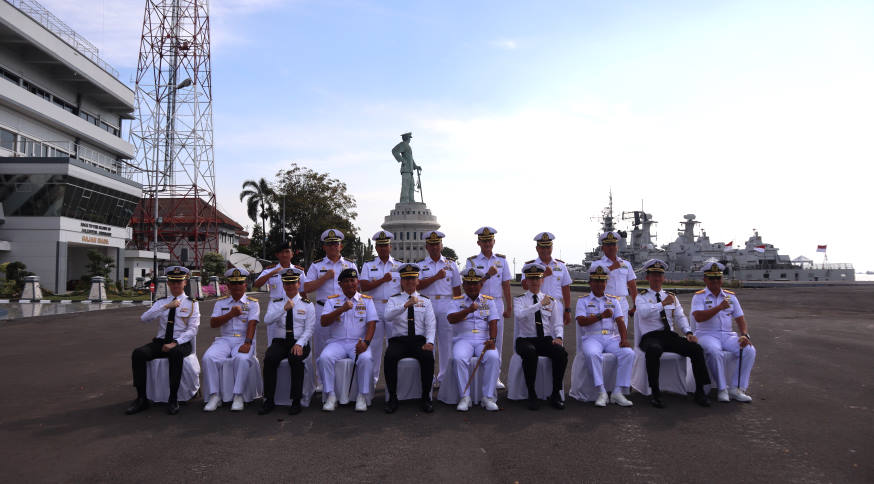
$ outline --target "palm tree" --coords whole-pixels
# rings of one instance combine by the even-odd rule
[[[273,191],[263,177],[259,181],[248,180],[244,181],[242,185],[243,190],[240,194],[240,201],[246,199],[247,211],[248,216],[256,223],[260,212],[262,228],[262,258],[266,257],[267,234],[266,229],[266,220],[270,206],[270,199],[273,195]]]

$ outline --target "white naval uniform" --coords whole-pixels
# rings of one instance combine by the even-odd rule
[[[452,308],[453,289],[461,287],[461,279],[456,262],[441,255],[436,262],[429,256],[417,264],[420,269],[419,279],[423,279],[431,277],[442,269],[446,274],[444,278],[435,281],[427,287],[419,291],[430,299],[436,319],[437,343],[436,347],[439,360],[437,381],[442,383],[448,369],[452,354],[452,344],[453,334],[452,327],[447,320],[447,316]]]
[[[203,356],[204,393],[206,397],[219,392],[221,377],[221,368],[225,360],[232,359],[234,371],[234,384],[233,395],[242,394],[246,386],[246,379],[249,373],[249,367],[256,351],[254,341],[248,353],[242,353],[238,351],[245,341],[248,324],[250,320],[259,320],[260,308],[257,299],[245,295],[239,300],[235,300],[230,296],[217,300],[211,317],[216,317],[224,315],[234,306],[241,306],[243,311],[240,315],[232,318],[219,328],[220,334],[206,351]]]
[[[729,374],[735,376],[726,382],[725,365],[723,351],[728,351],[736,357],[741,353],[737,334],[732,329],[732,324],[735,319],[744,315],[739,302],[733,292],[722,290],[716,295],[705,289],[695,293],[692,299],[691,312],[710,309],[721,304],[728,294],[731,308],[720,311],[710,319],[703,321],[698,321],[695,333],[704,352],[705,359],[711,378],[716,384],[719,390],[738,387],[737,369],[730,369]],[[744,390],[748,388],[750,376],[756,358],[756,349],[752,344],[743,348],[743,359],[741,363],[740,388]]]
[[[378,317],[371,297],[357,293],[351,298],[354,308],[340,314],[339,318],[326,328],[329,337],[326,345],[317,360],[318,369],[324,389],[322,394],[327,395],[334,392],[335,363],[339,360],[345,358],[355,359],[355,347],[359,339],[364,340],[366,335],[367,323],[378,321]],[[373,357],[370,348],[358,355],[357,369],[358,375],[372,375]],[[344,305],[347,297],[341,293],[328,297],[323,314],[329,313]],[[359,394],[364,395],[368,394],[370,389],[370,383],[367,378],[358,377]]]
[[[612,295],[618,297],[622,306],[623,314],[627,314],[629,306],[627,298],[629,294],[628,289],[628,282],[637,279],[634,270],[629,261],[617,256],[617,260],[620,264],[619,268],[610,270],[605,290],[605,294]],[[603,255],[598,262],[604,263],[609,268],[614,262]]]
[[[634,360],[634,352],[632,348],[620,347],[621,337],[618,330],[617,318],[625,318],[625,312],[618,297],[608,294],[598,297],[591,293],[589,295],[581,297],[577,301],[575,317],[584,316],[593,316],[601,313],[606,309],[611,309],[612,316],[587,326],[577,326],[577,331],[583,332],[581,349],[592,375],[595,388],[603,389],[603,376],[602,353],[610,353],[615,355],[617,359],[617,370],[615,386],[611,391],[630,386],[632,368]]]
[[[327,270],[333,270],[333,280],[328,280],[315,291],[311,293],[307,293],[307,298],[315,303],[316,317],[317,322],[313,338],[312,352],[314,359],[318,358],[327,343],[328,337],[328,330],[319,323],[321,314],[324,312],[324,304],[329,296],[343,293],[338,282],[338,278],[341,271],[348,268],[357,269],[356,265],[351,261],[341,256],[336,263],[326,257],[312,262],[306,273],[306,281],[310,282],[314,281],[323,275]]]
[[[170,303],[175,299],[180,299],[180,305],[176,310],[173,329],[173,338],[180,345],[191,341],[197,334],[200,322],[199,304],[184,294],[177,297],[170,296],[156,300],[150,308],[141,315],[141,321],[147,323],[152,321],[158,318],[159,325],[156,337],[161,339],[165,338],[166,326],[169,315],[169,309],[165,309],[164,306]]]
[[[479,309],[467,315],[465,319],[453,325],[453,354],[460,397],[470,397],[470,389],[464,390],[472,370],[470,359],[474,356],[478,356],[483,352],[485,343],[489,338],[489,321],[501,320],[501,314],[498,310],[493,298],[480,294],[476,301]],[[479,371],[483,371],[482,382],[483,386],[482,391],[483,397],[497,399],[496,386],[501,364],[501,357],[499,352],[494,350],[485,351]],[[449,313],[456,313],[468,307],[474,302],[466,295],[456,297],[452,299],[453,305]]]
[[[551,269],[553,273],[549,276],[543,276],[542,281],[541,292],[548,295],[554,299],[562,306],[561,310],[563,310],[563,299],[562,288],[568,286],[573,282],[565,263],[559,260],[552,258],[548,264],[542,261],[540,257],[535,258],[537,259],[525,263],[535,263]],[[523,272],[522,277],[523,281],[526,278]]]
[[[285,297],[285,293],[280,273],[276,273],[268,279],[264,285],[267,289],[269,294],[270,300],[272,300]],[[264,270],[257,276],[256,280],[273,271],[275,266]],[[300,274],[300,290],[303,291],[303,285],[307,280],[305,274]],[[291,265],[288,267],[295,267],[297,266]]]
[[[685,336],[690,330],[690,326],[678,297],[674,295],[675,301],[672,305],[663,306],[661,302],[657,301],[656,292],[651,290],[647,290],[635,297],[635,303],[636,309],[635,316],[637,325],[636,330],[640,332],[640,337],[652,331],[661,331],[665,329],[661,319],[661,311],[664,310],[669,323],[681,331],[681,335]],[[658,292],[660,300],[663,301],[668,297],[668,292],[662,290]]]
[[[378,257],[371,261],[364,263],[360,272],[359,280],[375,281],[380,279],[387,273],[391,273],[392,279],[381,284],[376,288],[365,292],[372,298],[378,317],[372,341],[370,347],[374,360],[373,367],[373,379],[375,385],[379,378],[384,342],[384,338],[389,338],[393,335],[386,330],[385,307],[389,297],[400,292],[400,277],[397,271],[402,264],[390,255],[388,260],[384,262]]]
[[[391,337],[408,335],[407,308],[403,307],[411,296],[418,298],[418,302],[413,306],[415,335],[424,336],[426,343],[434,344],[436,333],[436,319],[431,301],[422,295],[417,290],[411,295],[404,292],[391,296],[385,308],[385,314],[387,330]]]
[[[542,302],[546,294],[542,291],[537,294],[538,302],[533,301],[533,293],[529,290],[514,299],[514,318],[516,338],[537,338],[537,324],[535,320],[535,313],[540,309],[542,318],[543,336],[555,338],[563,338],[564,324],[563,326],[562,306],[558,299],[550,295],[552,301],[547,305],[543,307]]]
[[[496,347],[499,354],[502,354],[504,319],[503,314],[505,305],[502,282],[507,281],[512,281],[513,276],[510,271],[509,266],[505,257],[494,253],[490,258],[486,258],[482,253],[467,259],[465,268],[474,267],[479,269],[486,273],[488,272],[490,267],[494,266],[498,272],[484,281],[480,293],[482,295],[487,295],[494,298],[494,303],[497,309],[496,313],[498,322]]]
[[[295,344],[304,347],[309,343],[314,331],[316,323],[315,312],[315,305],[311,302],[304,302],[298,292],[292,300],[294,304],[293,309],[293,331],[295,338]],[[286,311],[284,307],[289,298],[285,294],[280,298],[271,299],[263,321],[267,324],[268,345],[272,343],[273,338],[286,338]]]

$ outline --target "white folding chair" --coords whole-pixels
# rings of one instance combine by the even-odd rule
[[[405,400],[418,399],[422,396],[420,364],[416,358],[403,358],[398,362],[397,377],[397,396],[398,400]]]
[[[147,375],[146,382],[146,394],[148,399],[154,402],[167,402],[169,398],[169,361],[165,358],[156,358],[147,363],[146,370]],[[200,376],[201,368],[196,352],[196,334],[191,341],[192,350],[190,354],[183,358],[183,367],[180,385],[177,395],[178,401],[188,401],[196,395],[200,387]]]
[[[344,358],[337,360],[335,366],[335,379],[334,392],[339,404],[346,404],[357,399],[358,393],[358,381],[360,372],[356,370],[352,376],[354,360],[351,358]],[[372,375],[367,375],[368,387],[369,391],[366,397],[367,405],[370,406],[372,401],[374,390],[374,385]],[[327,398],[327,393],[322,391],[322,398],[324,402]]]
[[[512,344],[513,352],[509,363],[507,385],[508,399],[513,400],[528,400],[528,391],[524,376],[524,372],[522,366],[522,358],[515,350],[515,341],[518,336],[517,331],[517,326],[514,320],[514,334]],[[539,356],[538,361],[535,382],[535,391],[539,399],[547,399],[552,393],[552,367],[551,358],[544,356]],[[563,315],[562,305],[556,300],[556,311]],[[559,393],[564,399],[564,390]]]
[[[250,350],[254,354],[247,360],[249,364],[246,376],[246,380],[242,395],[244,402],[249,402],[262,396],[263,390],[263,383],[259,361],[257,357],[257,338],[253,338],[253,342]],[[227,358],[222,362],[219,393],[223,402],[229,402],[233,400],[234,376],[233,358]]]
[[[693,392],[695,387],[689,359],[673,352],[663,352],[660,360],[659,383],[661,392],[669,392],[683,394]],[[638,314],[634,318],[634,345],[635,359],[633,365],[631,382],[634,389],[644,395],[651,395],[651,390],[648,381],[646,368],[645,353],[638,348],[641,337],[638,324]]]
[[[277,375],[276,388],[274,394],[274,401],[276,405],[284,405],[288,406],[292,404],[290,396],[290,385],[291,371],[289,363],[287,359],[283,359],[280,363],[277,369]],[[302,407],[308,407],[315,392],[314,375],[314,366],[310,355],[304,361],[304,375],[301,402]],[[268,329],[268,345],[272,342],[274,338],[285,338],[284,332],[279,329],[277,325],[271,325]]]

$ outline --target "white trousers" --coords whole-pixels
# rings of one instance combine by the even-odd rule
[[[384,345],[384,339],[386,335],[386,325],[384,319],[385,304],[374,299],[374,305],[378,316],[373,337],[369,348],[371,352],[373,361],[372,378],[375,386],[379,379]]]
[[[213,343],[205,352],[202,359],[202,367],[204,379],[203,383],[205,395],[207,397],[220,391],[221,373],[222,364],[228,359],[233,359],[234,379],[233,394],[242,394],[246,385],[246,381],[251,363],[251,359],[255,356],[255,348],[253,344],[248,353],[242,353],[238,351],[244,342],[244,337],[217,337]]]
[[[615,391],[621,388],[630,386],[632,369],[634,360],[634,349],[620,347],[620,338],[616,335],[602,335],[596,334],[584,336],[582,343],[582,349],[588,368],[592,375],[594,386],[598,388],[603,387],[603,380],[602,353],[611,353],[617,357],[617,369],[615,387],[610,391]]]
[[[464,390],[473,369],[469,360],[474,356],[479,356],[483,351],[485,341],[455,338],[453,342],[453,358],[456,362],[455,366],[459,392],[460,397],[470,396],[470,389]],[[485,352],[480,368],[476,371],[484,372],[482,376],[482,389],[483,397],[496,399],[496,385],[500,370],[501,361],[500,354],[496,351],[490,350]]]
[[[503,347],[504,319],[503,315],[504,309],[504,303],[503,298],[495,298],[494,302],[498,312],[497,317],[498,321],[497,326],[497,331],[496,348],[499,355],[503,354]]]
[[[318,371],[322,379],[323,391],[323,395],[333,393],[334,391],[335,365],[338,360],[345,358],[355,359],[355,347],[358,340],[344,339],[329,342],[324,348],[317,361]],[[369,393],[370,386],[367,378],[362,378],[363,375],[372,375],[373,362],[371,349],[369,348],[359,355],[355,371],[359,376],[358,380],[359,394],[365,395]]]
[[[733,332],[713,331],[697,331],[696,335],[702,348],[710,375],[719,390],[724,390],[730,387],[738,387],[737,368],[729,368],[728,377],[732,381],[727,381],[724,350],[732,353],[735,357],[739,357],[740,351],[737,334]],[[756,350],[754,346],[748,345],[743,350],[743,359],[740,363],[740,389],[748,389],[750,376],[756,357]]]
[[[451,309],[451,298],[443,299],[442,296],[440,300],[432,300],[432,306],[434,310],[436,321],[436,332],[438,364],[438,370],[437,381],[442,382],[449,369],[449,364],[452,358],[452,350],[453,332],[451,324],[448,321],[447,316]]]

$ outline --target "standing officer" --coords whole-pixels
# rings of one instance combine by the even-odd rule
[[[210,321],[210,327],[220,329],[220,335],[207,350],[202,357],[205,395],[209,398],[203,410],[209,412],[215,411],[221,402],[220,390],[221,368],[226,359],[233,359],[234,381],[232,411],[241,411],[245,408],[242,394],[246,384],[255,351],[252,345],[260,313],[260,307],[257,299],[246,296],[246,280],[250,273],[244,269],[233,268],[225,272],[230,295],[219,299],[216,303]]]
[[[345,236],[342,232],[336,229],[327,229],[322,233],[320,238],[326,257],[313,261],[308,269],[304,285],[304,291],[310,299],[316,302],[316,321],[318,322],[325,306],[328,296],[342,293],[338,280],[338,276],[343,269],[356,268],[355,263],[342,257],[341,252],[343,248],[342,242]],[[318,359],[327,342],[329,330],[318,323],[314,333],[313,341],[314,347],[313,351],[314,359]],[[322,385],[317,383],[316,391],[320,391]]]
[[[126,414],[135,414],[150,407],[146,395],[146,363],[157,358],[167,358],[169,362],[169,383],[170,391],[167,410],[170,415],[178,414],[180,408],[178,403],[177,396],[182,374],[183,359],[192,352],[191,340],[197,333],[200,322],[199,304],[184,294],[184,288],[189,275],[189,270],[181,266],[171,266],[164,271],[168,280],[169,296],[155,301],[149,310],[142,314],[141,321],[148,322],[158,319],[158,334],[151,342],[134,350],[131,357],[134,386],[137,391],[137,397],[127,409]]]
[[[496,230],[488,226],[477,228],[478,244],[481,249],[481,253],[475,256],[471,256],[467,260],[465,269],[475,268],[484,272],[484,278],[482,282],[482,293],[493,298],[497,311],[496,315],[498,320],[497,335],[497,353],[502,356],[504,318],[508,318],[513,313],[512,302],[510,295],[510,283],[512,276],[505,256],[501,254],[493,254],[492,250],[494,246]],[[504,384],[498,378],[496,387],[500,389],[505,388]]]
[[[285,294],[280,274],[284,269],[292,267],[291,260],[293,256],[293,250],[291,245],[291,241],[282,241],[276,245],[274,250],[278,263],[274,266],[263,270],[253,284],[254,287],[260,287],[267,284],[270,300],[284,298]],[[302,277],[301,284],[306,282],[305,276]],[[295,265],[302,273],[304,268]]]
[[[540,290],[562,305],[559,309],[562,313],[563,324],[567,325],[572,320],[570,302],[571,298],[570,291],[571,277],[564,261],[552,258],[554,234],[548,232],[540,232],[534,239],[536,243],[537,258],[526,262],[526,264],[539,264],[545,267]],[[526,281],[526,276],[523,271],[522,278]]]
[[[704,270],[706,289],[696,292],[692,300],[691,312],[698,325],[696,332],[711,374],[715,377],[718,388],[718,401],[727,403],[731,398],[741,402],[749,402],[753,399],[744,392],[748,387],[750,375],[756,356],[756,348],[752,346],[743,312],[735,294],[722,288],[722,277],[725,266],[718,262],[708,262]],[[726,383],[723,351],[729,351],[740,359],[740,375]],[[732,331],[732,319],[736,322],[741,335]]]
[[[321,325],[329,331],[328,343],[317,361],[325,392],[329,395],[323,406],[324,411],[334,411],[337,401],[334,389],[335,363],[343,358],[357,358],[357,366],[359,391],[355,407],[356,411],[363,412],[367,410],[366,396],[369,392],[372,373],[372,354],[369,348],[378,318],[371,297],[358,293],[358,272],[353,268],[347,268],[340,272],[338,278],[342,293],[328,296],[324,312],[321,316]]]
[[[480,370],[485,372],[482,379],[483,405],[487,411],[498,411],[497,403],[496,382],[500,371],[501,359],[500,354],[496,349],[496,342],[498,331],[498,322],[501,316],[492,297],[481,293],[482,281],[485,275],[481,269],[470,267],[462,272],[462,285],[465,295],[453,298],[453,308],[447,316],[449,323],[453,325],[453,358],[456,362],[456,375],[461,398],[457,406],[457,411],[468,411],[471,402],[470,393],[467,383],[471,377],[470,357],[480,355],[482,361]]]
[[[637,295],[636,278],[634,270],[630,262],[618,256],[618,244],[622,237],[617,231],[610,231],[599,235],[599,241],[601,245],[602,257],[598,262],[604,263],[610,271],[605,293],[618,297],[622,307],[623,314],[629,314],[633,316],[634,308],[629,309],[627,298],[628,294]]]
[[[696,383],[695,401],[703,406],[710,406],[702,387],[710,382],[701,346],[691,330],[679,300],[675,294],[662,290],[667,264],[660,259],[650,259],[642,265],[651,289],[642,289],[636,299],[637,310],[635,314],[637,329],[641,334],[638,347],[645,353],[648,382],[652,392],[650,398],[651,404],[657,408],[664,408],[659,387],[660,358],[663,352],[672,352],[690,358]],[[681,337],[671,329],[671,319],[686,336]]]
[[[379,378],[383,344],[383,338],[393,336],[386,330],[387,320],[384,316],[386,305],[390,296],[400,292],[400,278],[397,271],[400,266],[399,262],[391,256],[391,242],[394,237],[393,233],[384,230],[376,233],[372,238],[375,242],[375,246],[378,257],[371,261],[365,262],[361,270],[360,287],[363,292],[371,297],[377,312],[378,319],[370,349],[374,359],[373,370],[374,386]]]
[[[562,306],[556,299],[540,291],[546,267],[538,263],[526,263],[522,270],[527,282],[527,292],[515,298],[514,304],[515,326],[517,333],[515,349],[522,359],[522,363],[528,394],[528,405],[530,410],[538,410],[539,402],[535,388],[535,382],[539,355],[549,357],[552,363],[553,390],[549,400],[553,407],[560,410],[564,409],[564,403],[560,395],[568,356],[563,346],[563,337]]]
[[[274,398],[277,378],[277,368],[283,359],[288,359],[290,368],[290,396],[292,403],[288,413],[292,415],[300,413],[305,366],[304,362],[310,353],[310,341],[315,325],[315,305],[299,294],[300,280],[303,272],[295,267],[288,267],[279,273],[284,291],[283,297],[271,299],[264,320],[268,327],[268,335],[272,328],[274,336],[265,354],[263,370],[264,388],[264,400],[258,414],[263,415],[272,411],[275,406]]]
[[[439,367],[438,374],[435,379],[434,388],[439,388],[447,372],[452,355],[452,328],[446,317],[452,306],[452,297],[461,296],[461,279],[456,261],[448,259],[441,254],[443,248],[442,239],[446,236],[442,232],[434,230],[424,234],[428,256],[417,264],[421,269],[418,288],[419,292],[430,299],[436,317],[437,345],[439,361]]]
[[[595,385],[600,392],[594,406],[605,407],[608,402],[608,396],[603,382],[602,353],[613,353],[617,359],[617,371],[615,385],[610,396],[610,402],[622,406],[633,406],[632,402],[627,399],[623,393],[630,385],[632,367],[634,359],[634,353],[628,340],[625,322],[625,313],[618,297],[605,292],[610,271],[606,262],[594,261],[589,269],[589,280],[591,293],[578,299],[576,307],[576,318],[580,331],[584,331],[585,335],[582,340],[582,349]]]
[[[405,264],[399,268],[402,292],[391,297],[386,305],[385,314],[388,333],[391,335],[385,355],[385,374],[388,391],[388,397],[385,407],[386,413],[393,413],[398,409],[397,384],[398,361],[404,357],[414,358],[419,361],[421,377],[421,407],[424,412],[429,413],[433,412],[431,397],[431,386],[434,374],[434,357],[433,353],[436,328],[436,320],[430,300],[416,291],[419,281],[419,267],[413,264]]]

